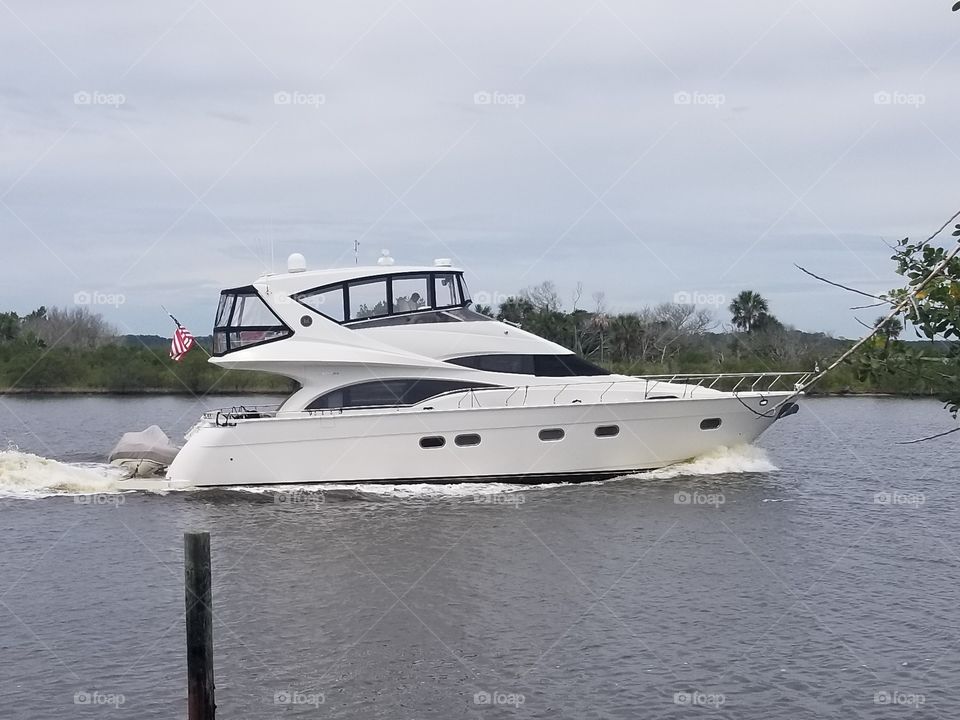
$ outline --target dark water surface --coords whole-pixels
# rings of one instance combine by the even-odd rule
[[[213,544],[217,700],[220,718],[881,718],[951,718],[960,716],[960,445],[955,437],[910,447],[895,443],[950,428],[951,421],[935,402],[882,399],[806,400],[800,414],[778,424],[760,441],[776,471],[757,452],[735,451],[671,472],[588,485],[514,489],[478,498],[476,488],[344,489],[312,494],[220,491],[150,494],[36,497],[64,468],[29,457],[26,453],[73,463],[102,459],[122,432],[156,422],[178,438],[202,410],[194,401],[177,398],[0,398],[0,442],[18,446],[0,458],[0,717],[13,718],[185,718],[182,534],[187,529],[210,530]]]

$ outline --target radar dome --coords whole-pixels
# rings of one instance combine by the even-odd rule
[[[293,253],[288,258],[288,272],[293,273],[306,272],[306,261],[304,255],[297,253]]]

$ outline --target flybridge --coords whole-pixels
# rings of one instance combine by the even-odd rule
[[[252,285],[222,291],[214,328],[214,355],[219,357],[232,352],[288,338],[297,330],[304,330],[319,322],[329,321],[342,325],[361,324],[365,327],[384,325],[477,321],[491,321],[488,317],[470,309],[471,299],[463,277],[463,271],[452,267],[448,259],[437,259],[433,266],[396,267],[386,263],[371,267],[308,271],[303,255],[294,254],[289,257],[287,274],[265,276]],[[290,318],[280,305],[292,302],[305,312],[298,317]]]
[[[331,282],[357,279],[370,276],[400,274],[414,271],[427,272],[437,270],[444,270],[462,274],[463,270],[454,266],[450,258],[436,258],[431,265],[397,265],[394,258],[388,254],[380,257],[376,265],[357,265],[349,267],[322,269],[309,269],[304,256],[299,253],[289,255],[286,273],[269,273],[260,278],[256,283],[267,282],[275,283],[281,282],[284,288],[295,287],[302,290],[311,287],[308,283],[319,284],[318,279]]]

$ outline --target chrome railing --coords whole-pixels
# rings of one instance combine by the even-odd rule
[[[629,376],[625,379],[583,380],[508,386],[496,386],[449,391],[429,398],[425,403],[431,403],[445,397],[460,395],[457,409],[492,407],[526,407],[534,393],[539,400],[546,396],[551,401],[533,404],[554,405],[582,402],[582,398],[569,396],[577,391],[601,389],[598,396],[584,398],[591,402],[608,403],[607,396],[613,389],[641,391],[643,400],[674,399],[690,399],[696,397],[699,391],[715,391],[731,393],[735,396],[745,393],[796,392],[813,376],[813,372],[757,372],[753,373],[720,373]],[[265,419],[275,417],[281,406],[275,405],[242,405],[205,412],[203,418],[220,425],[230,425],[239,420]],[[379,405],[322,409],[303,411],[307,415],[341,415],[347,412],[368,410],[402,410],[412,406],[389,406]],[[495,400],[482,400],[477,396],[482,393],[486,399],[494,392],[508,392],[501,404]]]
[[[281,406],[279,403],[269,405],[240,405],[203,412],[202,419],[211,421],[220,426],[230,425],[238,420],[261,419],[275,417]]]
[[[732,373],[700,374],[685,374],[636,376],[636,379],[656,383],[680,384],[696,387],[720,390],[736,394],[740,392],[771,392],[776,390],[793,391],[803,386],[813,374],[812,372],[777,372]]]

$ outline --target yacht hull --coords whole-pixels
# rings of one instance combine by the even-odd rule
[[[533,483],[598,479],[675,464],[722,447],[752,442],[776,421],[778,402],[790,394],[769,393],[709,398],[587,404],[435,410],[415,409],[333,412],[240,420],[228,425],[204,421],[197,426],[167,472],[166,488],[259,485],[298,485],[330,483],[397,483],[501,481]]]

